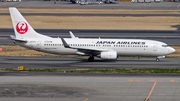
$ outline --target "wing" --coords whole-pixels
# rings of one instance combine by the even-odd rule
[[[77,49],[79,52],[82,52],[86,54],[87,55],[97,55],[101,53],[101,52],[110,51],[110,50],[105,49],[101,49],[91,48],[93,47],[89,48],[85,48],[73,47],[69,46],[63,38],[61,38],[62,42],[63,43],[65,48]]]

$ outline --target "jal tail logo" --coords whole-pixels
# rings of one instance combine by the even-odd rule
[[[16,25],[16,31],[20,34],[25,34],[28,30],[28,26],[26,22],[18,22]]]

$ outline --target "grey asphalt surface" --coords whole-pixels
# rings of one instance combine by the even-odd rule
[[[24,74],[31,74],[29,73],[15,73],[5,73],[9,76],[0,76],[0,100],[3,101],[72,101],[70,100],[77,101],[142,101],[149,96],[149,101],[180,101],[180,85],[179,80],[180,82],[179,76],[152,76],[154,75],[146,76],[138,76],[134,75],[128,76],[123,76],[119,75],[115,76],[107,75],[94,75],[92,74],[88,76],[84,75],[62,75],[64,74],[58,75],[46,75],[37,76],[36,74],[30,76]],[[151,90],[153,92],[150,94]]]
[[[138,59],[137,57],[133,57],[125,58],[121,57],[116,61],[102,60],[97,58],[96,57],[94,62],[89,62],[87,61],[87,57],[68,58],[56,57],[0,57],[0,68],[17,68],[17,67],[22,65],[26,67],[24,68],[50,68],[67,69],[86,68],[95,68],[93,69],[100,68],[180,68],[180,59],[178,58],[170,58],[160,59],[160,62],[156,62],[155,59],[156,58],[144,58]]]
[[[55,1],[42,1],[32,0],[34,1],[27,0],[23,0],[25,1],[17,2],[1,2],[0,5],[1,8],[13,7],[24,8],[65,8],[72,9],[76,8],[81,9],[150,9],[157,10],[155,9],[170,10],[178,10],[180,9],[180,5],[179,2],[168,2],[152,3],[137,3],[125,2],[121,2],[118,4],[107,4],[97,5],[99,4],[91,5],[85,5],[73,4],[69,2],[65,2],[61,1],[62,2],[57,1],[55,5],[54,2]]]
[[[170,31],[166,30],[162,31],[154,30],[155,31],[149,30],[67,30],[69,29],[65,30],[49,29],[36,29],[36,31],[42,34],[47,35],[53,37],[70,37],[69,32],[70,31],[72,31],[73,32],[75,36],[82,38],[100,38],[98,37],[105,38],[125,38],[130,39],[128,38],[137,39],[145,39],[156,40],[164,42],[170,45],[179,45],[180,43],[180,31]],[[5,45],[9,44],[13,44],[13,41],[8,39],[10,35],[14,35],[14,33],[13,29],[0,29],[0,37],[6,37],[2,39],[0,39],[0,44],[5,44]]]

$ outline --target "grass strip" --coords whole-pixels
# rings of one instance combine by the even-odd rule
[[[34,29],[89,29],[94,30],[94,29],[113,30],[177,30],[177,26],[179,26],[180,21],[180,17],[168,16],[147,16],[143,17],[139,16],[138,17],[130,16],[24,16]],[[1,25],[0,28],[12,28],[12,24],[11,20],[9,16],[1,16],[0,23],[1,21]]]
[[[44,69],[32,68],[28,68],[30,69],[26,69],[22,71],[20,71],[18,72],[51,72],[66,73],[90,73],[105,74],[162,74],[166,73],[171,74],[178,74],[180,73],[180,69],[178,68],[128,68],[112,69]],[[6,69],[0,69],[0,72],[17,72],[19,71],[17,69],[12,68],[8,68]]]

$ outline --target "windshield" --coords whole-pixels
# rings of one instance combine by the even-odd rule
[[[167,45],[162,45],[162,47],[170,47]]]

